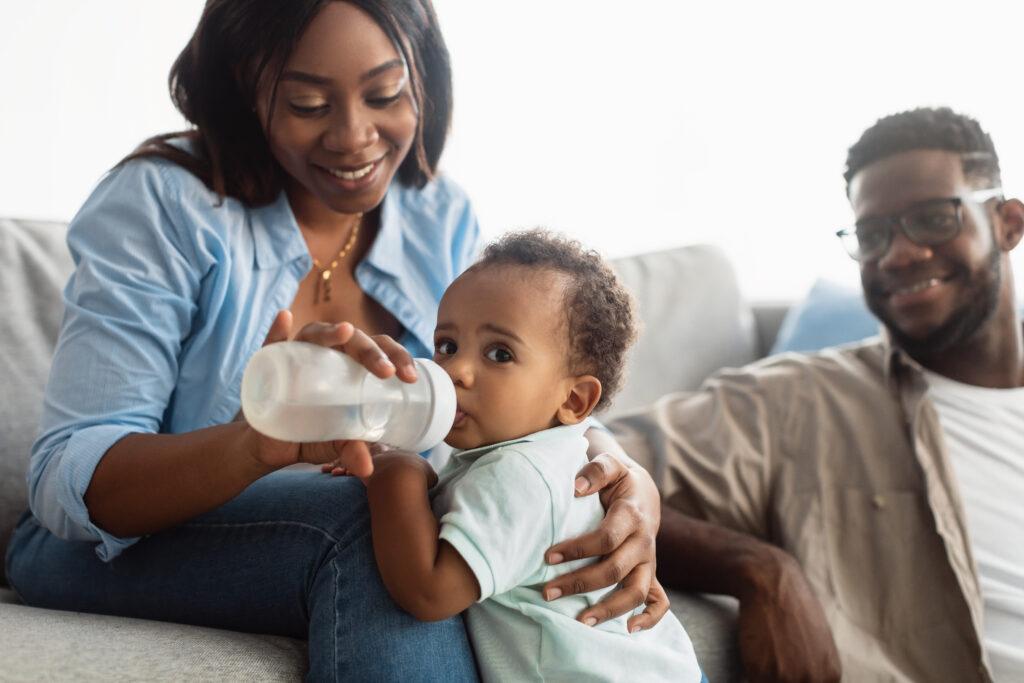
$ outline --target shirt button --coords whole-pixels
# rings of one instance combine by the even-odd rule
[[[872,505],[878,510],[882,510],[885,506],[886,502],[884,497],[879,494],[875,494],[872,499]]]

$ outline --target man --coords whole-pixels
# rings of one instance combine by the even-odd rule
[[[731,594],[740,599],[740,647],[749,678],[756,680],[835,680],[866,681],[925,681],[1024,680],[1024,463],[1024,336],[1016,310],[1009,254],[1024,232],[1024,203],[1001,195],[998,160],[990,138],[973,120],[946,109],[920,109],[880,119],[849,151],[846,178],[856,226],[840,234],[859,266],[866,301],[884,326],[882,338],[810,355],[787,355],[719,374],[695,393],[672,395],[611,425],[626,451],[654,471],[666,501],[657,553],[662,581],[684,588]]]

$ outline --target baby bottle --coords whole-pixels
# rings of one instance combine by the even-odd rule
[[[292,442],[309,442],[350,439],[378,442],[413,452],[428,450],[442,441],[452,427],[456,406],[455,387],[446,372],[430,359],[414,359],[418,380],[410,384],[393,377],[381,380],[349,356],[330,348],[294,341],[269,344],[253,355],[244,372],[241,387],[241,401],[244,415],[253,428],[269,437]]]

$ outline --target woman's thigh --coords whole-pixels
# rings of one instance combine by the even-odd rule
[[[284,470],[264,477],[227,504],[188,523],[143,539],[106,564],[97,558],[94,544],[59,540],[28,516],[16,529],[8,557],[8,579],[26,604],[49,608],[119,615],[310,639],[311,674],[343,671],[368,678],[386,678],[417,670],[422,676],[438,665],[463,671],[457,678],[472,678],[473,664],[461,618],[435,624],[419,623],[391,602],[376,570],[364,486],[356,479],[332,477],[311,471]]]
[[[286,470],[264,477],[227,504],[179,527],[144,538],[107,564],[99,560],[92,542],[69,542],[58,539],[29,518],[15,532],[9,570],[11,585],[26,603],[42,607],[131,616],[234,629],[306,637],[308,588],[322,563],[348,530],[364,524],[365,508],[358,481],[333,479],[315,473]]]

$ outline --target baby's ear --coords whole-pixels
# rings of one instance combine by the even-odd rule
[[[592,375],[583,375],[570,379],[569,392],[566,399],[558,409],[556,416],[560,423],[564,425],[577,424],[587,418],[595,408],[602,394],[602,389],[600,381]]]

